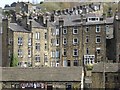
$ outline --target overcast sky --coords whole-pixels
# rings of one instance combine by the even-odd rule
[[[34,2],[32,1],[36,2],[45,1],[43,0],[0,0],[0,7],[4,8],[5,4],[11,4],[13,2],[22,1],[29,2],[27,1]]]

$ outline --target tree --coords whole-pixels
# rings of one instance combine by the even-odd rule
[[[14,55],[12,55],[11,58],[10,67],[16,67],[18,64],[18,58]]]

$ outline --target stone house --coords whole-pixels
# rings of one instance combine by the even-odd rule
[[[42,67],[38,68],[40,67],[32,68],[22,68],[16,67],[18,68],[11,67],[13,68],[7,67],[4,67],[0,68],[0,69],[2,72],[2,78],[0,78],[0,85],[2,85],[2,89],[4,90],[5,89],[22,89],[26,90],[31,89],[35,90],[37,89],[52,90],[56,90],[60,89],[65,90],[70,90],[74,88],[76,90],[83,89],[84,75],[83,68],[81,67]]]
[[[119,63],[97,63],[99,64],[95,64],[92,71],[92,88],[100,88],[98,89],[102,88],[109,89],[107,88],[112,89],[119,89],[120,87],[120,70],[119,72],[120,67]]]

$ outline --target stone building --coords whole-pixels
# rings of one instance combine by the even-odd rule
[[[98,63],[100,64],[95,64],[92,71],[92,88],[102,88],[109,89],[107,88],[112,89],[119,89],[120,87],[120,64],[118,63]]]
[[[113,35],[113,33],[112,34],[108,34],[106,31],[106,26],[111,25],[113,25],[113,18],[110,18],[104,19],[102,15],[100,14],[93,13],[89,13],[84,16],[78,15],[62,15],[57,19],[55,19],[56,21],[54,25],[55,25],[55,29],[54,33],[56,33],[56,50],[58,50],[58,52],[57,54],[59,55],[58,60],[59,64],[63,66],[77,66],[85,64],[85,65],[89,64],[93,64],[97,62],[101,62],[102,60],[106,60],[106,35],[108,35],[108,37],[111,35]],[[113,32],[113,30],[112,28],[111,32]],[[110,36],[112,37],[114,36]]]
[[[37,68],[39,67],[35,68],[22,68],[16,67],[18,68],[11,67],[13,68],[6,67],[2,67],[4,68],[0,68],[0,71],[2,71],[2,78],[0,78],[0,85],[2,85],[2,89],[4,90],[5,89],[11,90],[12,89],[22,89],[27,90],[32,89],[32,90],[36,89],[35,90],[39,89],[40,90],[40,89],[49,90],[56,90],[60,89],[65,90],[70,90],[74,88],[76,90],[83,89],[84,81],[84,75],[83,68],[81,67],[43,67]]]
[[[22,16],[22,17],[16,20],[16,18],[14,17],[11,18],[11,20],[5,19],[3,19],[3,44],[4,48],[3,53],[3,60],[8,60],[4,62],[7,63],[4,65],[9,66],[10,66],[10,63],[16,61],[14,62],[18,62],[18,66],[24,67],[35,66],[48,66],[48,62],[49,64],[47,57],[48,59],[47,46],[47,38],[46,40],[47,34],[47,29],[43,26],[38,23],[34,20],[32,19],[28,19],[27,16]]]

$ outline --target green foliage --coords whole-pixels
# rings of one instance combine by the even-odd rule
[[[17,56],[13,55],[11,57],[10,67],[16,67],[18,64],[18,60]]]
[[[87,65],[86,68],[88,70],[92,70],[93,69],[93,65],[89,64],[91,65]]]

